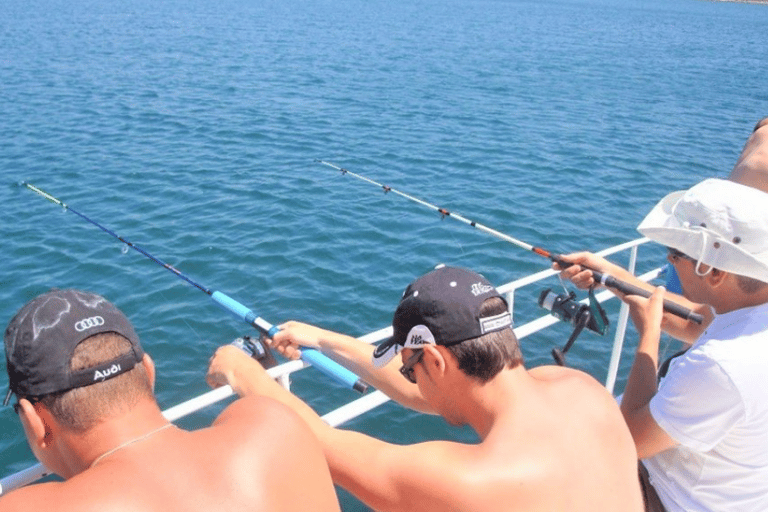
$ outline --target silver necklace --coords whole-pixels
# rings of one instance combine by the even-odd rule
[[[146,439],[155,434],[169,427],[173,426],[173,423],[167,423],[147,433],[123,443],[114,448],[111,449],[97,457],[94,461],[90,464],[89,469],[94,466],[104,458],[123,448]]]

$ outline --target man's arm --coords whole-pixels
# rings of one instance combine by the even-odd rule
[[[298,358],[300,354],[299,350],[301,346],[318,349],[326,355],[344,366],[360,377],[367,383],[380,390],[395,401],[408,408],[422,412],[435,414],[423,398],[417,386],[407,381],[398,371],[398,357],[382,368],[375,368],[372,363],[372,354],[375,347],[352,337],[300,322],[290,321],[280,326],[280,331],[274,336],[271,345],[287,357]]]
[[[621,410],[635,442],[639,458],[649,457],[678,444],[656,422],[650,412],[649,403],[657,391],[657,375],[659,344],[663,311],[662,307],[665,289],[658,287],[649,299],[633,296],[625,299],[630,304],[633,321],[640,335],[636,354],[621,402]]]
[[[392,445],[360,433],[332,428],[324,422],[308,405],[274,381],[258,363],[233,346],[224,346],[219,348],[211,361],[207,377],[208,384],[215,387],[229,383],[240,396],[266,396],[285,404],[296,412],[307,424],[320,441],[334,481],[374,509],[382,511],[393,510],[425,510],[424,504],[431,500],[442,500],[446,490],[440,478],[450,466],[446,459],[446,445],[454,443],[438,442],[407,446]],[[459,450],[466,448],[461,445],[456,445]]]
[[[604,258],[588,252],[581,252],[562,256],[564,260],[573,263],[573,265],[561,271],[561,276],[572,281],[579,288],[586,289],[595,284],[591,269],[613,276],[617,279],[651,292],[656,288],[641,280],[625,269],[608,261]],[[692,345],[701,335],[714,316],[712,310],[706,305],[694,303],[680,295],[665,291],[665,299],[675,302],[690,310],[703,315],[704,321],[700,324],[685,320],[670,313],[664,312],[661,325],[664,332],[688,345]],[[624,294],[616,290],[610,290],[620,298],[626,301]],[[559,269],[560,267],[555,263],[552,267]]]
[[[456,482],[463,482],[461,477],[466,471],[466,458],[459,455],[473,448],[468,446],[446,441],[434,441],[411,445],[398,445],[387,443],[358,432],[332,429],[324,442],[335,447],[326,453],[335,482],[350,492],[372,509],[381,512],[423,512],[431,510],[467,510],[459,503],[466,488]]]

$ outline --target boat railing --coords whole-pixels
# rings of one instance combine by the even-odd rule
[[[340,407],[324,415],[322,419],[332,426],[338,426],[366,413],[390,400],[383,392],[375,390]],[[179,419],[232,396],[233,390],[228,385],[203,394],[165,410],[163,414],[171,422]],[[612,393],[615,384],[628,322],[628,306],[622,302],[616,327],[610,360],[605,381],[606,388]],[[38,464],[0,479],[0,495],[38,480],[51,474],[42,464]],[[557,274],[553,269],[547,269],[496,287],[500,293],[505,294],[513,316],[516,290],[532,285]],[[549,313],[514,328],[517,339],[522,339],[556,324],[560,321]],[[648,238],[641,238],[597,252],[600,256],[608,256],[629,250],[628,270],[634,274],[639,246],[648,242]],[[307,367],[307,363],[297,360],[284,363],[268,370],[269,374],[288,389],[290,385],[290,375]],[[367,343],[376,343],[391,336],[392,330],[391,325],[357,338]],[[664,269],[660,267],[638,276],[641,280],[649,281],[658,277]],[[610,291],[604,290],[596,294],[597,300],[601,303],[616,297]]]

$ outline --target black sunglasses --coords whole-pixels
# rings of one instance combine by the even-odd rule
[[[41,401],[43,397],[35,396],[29,396],[27,397],[21,397],[26,399],[33,405]],[[19,402],[20,398],[13,404],[13,409],[16,414],[18,415],[21,408],[21,407]]]
[[[695,261],[695,259],[680,251],[676,249],[671,247],[667,247],[668,253],[670,258],[676,263],[679,259],[686,259],[691,261]]]
[[[419,363],[422,358],[424,354],[424,349],[417,349],[400,369],[400,373],[411,383],[416,384],[415,373],[414,369],[415,365]]]

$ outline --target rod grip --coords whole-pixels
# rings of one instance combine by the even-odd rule
[[[302,359],[341,384],[347,387],[362,393],[366,391],[368,387],[358,376],[346,368],[314,349],[302,349]],[[271,337],[279,331],[277,327],[259,317],[247,307],[223,293],[216,291],[211,294],[211,298],[222,307],[254,327]]]
[[[592,270],[595,281],[599,282],[608,287],[613,288],[627,295],[635,295],[647,298],[651,296],[651,292],[628,283],[617,279],[612,276]],[[664,299],[663,308],[664,310],[681,318],[700,324],[703,322],[703,315],[699,314],[672,301]]]
[[[303,348],[301,351],[301,359],[306,362],[311,364],[330,377],[334,379],[338,382],[358,392],[363,393],[368,389],[368,385],[352,372],[324,355],[316,349]]]
[[[635,295],[647,298],[651,296],[651,292],[615,278],[611,276],[589,268],[593,274],[594,280],[608,287],[613,288],[627,295]],[[700,324],[703,322],[703,315],[694,312],[670,300],[664,299],[663,309],[668,312],[681,318]],[[563,269],[572,266],[573,264],[564,260],[560,254],[550,255],[550,259],[555,262]]]

